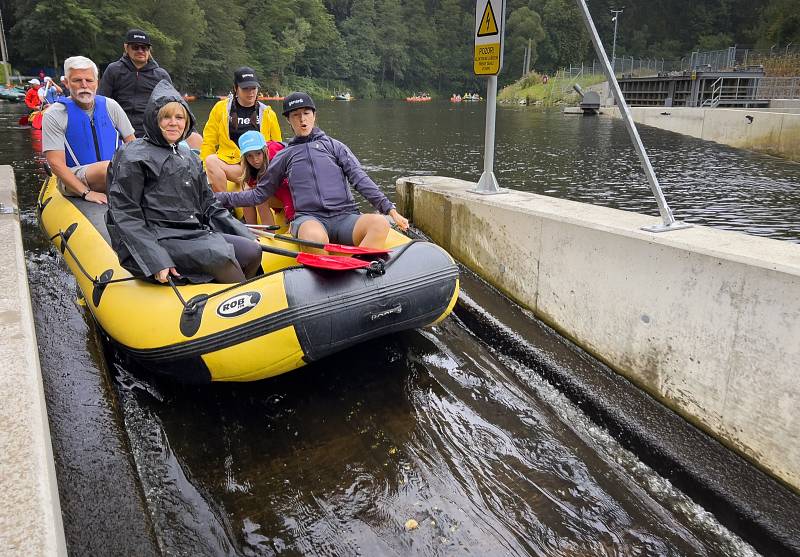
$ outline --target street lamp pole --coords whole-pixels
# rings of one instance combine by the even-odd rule
[[[612,49],[612,68],[616,69],[615,66],[615,58],[616,42],[618,23],[619,14],[623,12],[624,8],[617,10],[610,10],[613,15],[612,21],[614,21],[614,31]]]

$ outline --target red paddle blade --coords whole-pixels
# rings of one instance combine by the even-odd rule
[[[370,268],[370,262],[346,257],[321,255],[306,253],[299,253],[296,258],[297,262],[305,266],[323,269],[334,270],[353,270],[361,268]]]
[[[384,255],[389,253],[389,250],[383,249],[379,249],[365,248],[357,246],[352,246],[337,244],[325,244],[324,250],[331,252],[353,255]]]

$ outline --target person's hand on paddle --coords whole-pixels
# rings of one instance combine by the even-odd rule
[[[97,192],[92,190],[87,193],[84,198],[85,200],[93,202],[99,204],[107,204],[107,197],[105,193]]]
[[[404,231],[407,231],[409,227],[409,221],[404,217],[394,208],[389,211],[389,215],[394,221],[399,228]]]
[[[180,275],[174,267],[166,268],[153,275],[156,280],[161,283],[166,283],[169,275],[171,275],[176,277],[180,277]]]

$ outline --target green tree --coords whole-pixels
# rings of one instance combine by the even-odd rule
[[[191,83],[202,90],[214,88],[218,94],[232,89],[234,69],[248,63],[244,29],[242,23],[247,15],[242,3],[231,0],[199,0],[198,4],[204,15],[207,27],[198,40],[202,46],[202,55],[194,57],[194,62],[187,72]]]
[[[506,36],[505,57],[503,75],[515,80],[522,74],[525,52],[529,45],[531,49],[530,66],[533,70],[538,54],[537,46],[546,36],[538,13],[537,13],[525,5],[511,12],[506,21]]]
[[[475,7],[474,2],[461,2],[457,0],[443,0],[434,15],[437,37],[435,56],[437,66],[435,88],[440,91],[454,92],[464,89],[475,90],[485,81],[476,78],[473,74]]]
[[[376,29],[376,16],[374,0],[354,0],[351,15],[342,25],[342,34],[350,55],[349,77],[360,85],[366,80],[370,80],[375,77],[381,65],[381,61],[377,51],[377,45],[379,38]]]
[[[84,44],[86,36],[98,33],[101,28],[101,22],[92,11],[75,0],[42,0],[38,1],[19,2],[16,11],[17,20],[11,31],[11,40],[18,45],[17,50],[20,57],[24,58],[28,63],[40,65],[51,65],[59,71],[65,57],[77,54],[75,46]],[[87,55],[93,54],[90,50]]]
[[[334,18],[326,9],[321,0],[296,0],[295,7],[311,25],[311,33],[302,56],[298,56],[294,61],[296,73],[316,78],[336,78],[345,75],[350,62],[343,39],[335,24]]]
[[[297,82],[320,91],[328,80],[343,88],[346,80],[358,94],[399,94],[398,88],[412,90],[429,89],[449,93],[482,87],[485,81],[472,75],[475,0],[211,0],[138,0],[0,0],[13,60],[20,67],[60,65],[67,56],[83,53],[102,65],[120,57],[124,31],[139,26],[152,35],[155,57],[182,89],[227,91],[231,86],[233,68],[245,64],[255,67],[268,89],[284,89]],[[590,0],[591,13],[606,49],[610,51],[614,26],[608,9],[625,4],[617,35],[617,52],[638,57],[681,58],[693,49],[709,50],[756,42],[760,48],[800,42],[800,11],[795,0],[625,0]],[[573,63],[591,60],[594,55],[574,0],[507,0],[507,18],[503,79],[512,78],[520,73],[528,38],[532,39],[536,69],[548,71]]]
[[[580,63],[589,57],[589,47],[590,43],[588,35],[585,29],[582,17],[577,8],[576,4],[571,0],[547,0],[543,8],[542,17],[543,26],[548,35],[550,49],[548,53],[552,58],[551,63],[558,67],[567,66],[573,63]]]
[[[800,8],[796,0],[771,0],[760,14],[757,34],[759,47],[768,48],[773,44],[782,45],[787,45],[791,43],[795,45],[800,45]]]
[[[436,49],[429,45],[437,45],[437,32],[432,15],[433,11],[423,2],[406,2],[403,8],[403,19],[409,32],[413,29],[413,36],[408,35],[404,43],[408,57],[408,64],[399,85],[413,89],[418,88],[429,88],[435,80],[437,69],[437,60]]]
[[[404,20],[403,7],[395,0],[378,0],[376,4],[377,34],[381,39],[376,46],[376,53],[380,61],[379,79],[381,90],[387,77],[391,77],[393,85],[396,85],[398,78],[402,80],[410,62],[410,58],[406,42],[409,32]]]

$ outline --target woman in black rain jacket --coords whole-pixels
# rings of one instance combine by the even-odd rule
[[[179,144],[194,126],[194,118],[185,101],[168,81],[160,81],[153,90],[144,115],[145,137],[133,141],[117,152],[109,169],[107,226],[113,247],[119,257],[121,265],[137,277],[150,277],[162,283],[171,275],[200,283],[214,280],[225,283],[239,282],[255,275],[261,263],[261,250],[250,231],[215,200],[200,161],[188,148]]]

